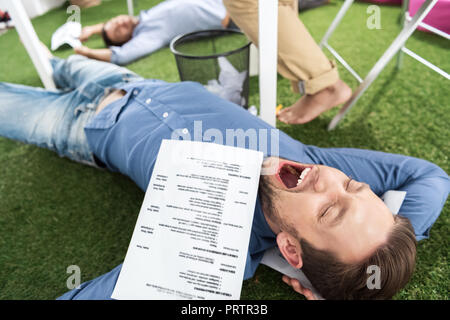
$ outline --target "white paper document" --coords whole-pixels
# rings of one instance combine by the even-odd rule
[[[70,45],[73,48],[80,47],[82,44],[79,38],[81,34],[82,28],[81,23],[73,21],[69,21],[61,26],[53,33],[51,41],[51,50],[54,51],[63,45],[66,44]]]
[[[163,140],[160,149],[122,268],[112,296],[115,299],[239,299],[241,290],[263,156],[262,152],[204,142],[172,140]]]

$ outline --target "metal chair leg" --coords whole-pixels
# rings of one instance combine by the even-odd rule
[[[133,0],[127,0],[128,15],[133,16],[134,16],[134,5]]]
[[[336,16],[327,30],[319,45],[321,49],[328,41],[328,40],[331,36],[337,27],[348,10],[352,4],[353,4],[354,0],[345,0],[344,4],[341,7]]]
[[[25,48],[33,63],[43,84],[46,89],[55,89],[56,87],[52,77],[53,71],[49,60],[41,46],[39,39],[33,27],[21,1],[11,0],[6,0],[5,3],[6,7],[10,13],[15,25],[17,31]]]
[[[333,118],[328,127],[328,130],[333,130],[351,108],[358,100],[365,91],[372,83],[377,78],[379,74],[394,56],[402,47],[420,23],[437,2],[439,0],[426,0],[415,14],[410,22],[406,25],[377,62],[372,68],[364,80],[354,92],[350,99],[341,109],[337,115]]]
[[[406,15],[408,11],[409,5],[409,0],[403,0],[402,4],[401,23],[402,29],[405,28],[406,24],[407,24]],[[399,69],[401,68],[403,60],[403,53],[402,49],[404,48],[404,44],[399,52],[398,51],[397,57],[397,61],[396,68]]]

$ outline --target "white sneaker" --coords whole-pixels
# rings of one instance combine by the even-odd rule
[[[5,22],[0,22],[0,30],[6,29],[7,26]]]

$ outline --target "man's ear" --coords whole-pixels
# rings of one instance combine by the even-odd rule
[[[301,254],[301,248],[299,243],[297,239],[285,231],[281,231],[277,236],[276,240],[280,251],[283,256],[289,264],[293,267],[297,269],[301,268],[303,264]]]

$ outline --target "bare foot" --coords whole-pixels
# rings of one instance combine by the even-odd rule
[[[311,121],[322,113],[334,107],[346,102],[352,96],[352,91],[350,87],[340,79],[336,83],[331,86],[324,89],[313,95],[306,95],[302,97],[295,103],[291,106],[280,111],[278,115],[278,119],[283,122],[289,124],[303,124]]]

